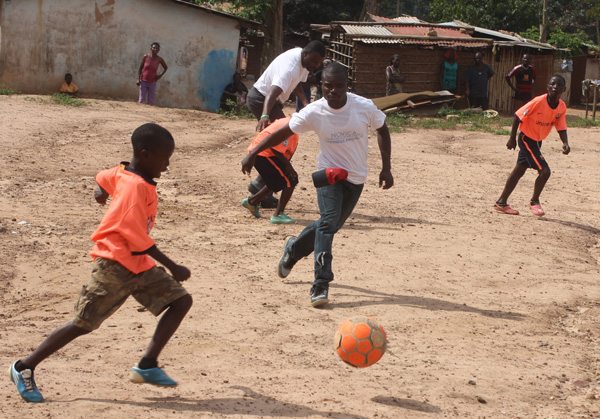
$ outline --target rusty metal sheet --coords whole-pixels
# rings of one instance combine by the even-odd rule
[[[345,24],[340,25],[347,34],[368,36],[372,35],[381,36],[391,36],[392,34],[389,30],[379,25],[354,25]]]

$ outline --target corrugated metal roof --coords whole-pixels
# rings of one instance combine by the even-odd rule
[[[472,38],[469,34],[457,28],[450,28],[434,27],[427,25],[411,25],[407,26],[395,25],[390,25],[385,28],[395,35],[427,36],[432,31],[436,33],[438,37],[465,38]]]
[[[384,38],[362,37],[354,37],[352,41],[361,42],[367,44],[388,44],[409,45],[432,46],[452,47],[475,48],[483,48],[488,47],[492,43],[480,40],[468,40],[470,39],[461,40],[427,39],[421,38],[401,38],[397,37],[393,38]]]
[[[343,24],[341,26],[346,33],[353,35],[361,35],[368,36],[372,35],[385,36],[391,36],[392,34],[389,30],[379,25],[355,25]]]

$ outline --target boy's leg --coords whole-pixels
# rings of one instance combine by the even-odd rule
[[[293,194],[295,188],[293,187],[285,187],[281,192],[281,193],[277,208],[276,207],[275,215],[279,215],[284,213],[286,207]]]
[[[35,367],[42,361],[78,337],[90,332],[74,325],[70,322],[54,331],[27,357],[12,363],[9,369],[10,379],[16,386],[19,393],[24,400],[30,402],[43,402],[43,397],[36,384],[34,373]]]
[[[20,360],[16,368],[19,371],[27,368],[33,370],[37,367],[37,365],[48,357],[56,352],[78,337],[90,333],[90,331],[81,328],[74,325],[73,322],[69,322],[61,327],[57,328],[28,356]]]
[[[270,189],[266,186],[263,186],[260,190],[253,195],[248,198],[248,202],[252,205],[254,206],[258,206],[263,199],[270,193],[272,193]]]
[[[539,204],[540,195],[544,188],[546,183],[551,175],[551,171],[549,167],[545,166],[539,173],[534,185],[534,192],[531,201],[532,204],[536,203]]]
[[[158,323],[153,336],[147,349],[144,355],[146,359],[156,360],[165,346],[179,326],[181,322],[188,312],[192,305],[192,296],[188,294],[172,302],[165,311]],[[152,366],[156,367],[157,365]]]
[[[169,274],[161,267],[155,267],[136,276],[138,284],[132,294],[134,298],[156,316],[164,313],[160,319],[147,349],[142,358],[135,367],[131,369],[131,381],[138,383],[147,383],[162,386],[176,386],[177,382],[168,376],[158,365],[158,357],[163,349],[179,326],[192,305],[192,298],[182,286]]]
[[[500,198],[496,202],[497,204],[502,205],[506,205],[509,197],[514,190],[522,176],[524,175],[528,167],[521,164],[517,163],[507,180],[504,189],[501,194]]]

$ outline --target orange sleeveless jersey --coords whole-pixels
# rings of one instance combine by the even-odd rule
[[[156,184],[151,184],[138,174],[125,170],[125,163],[116,167],[99,172],[96,177],[97,184],[105,190],[112,198],[107,211],[98,227],[91,237],[95,244],[90,253],[93,258],[100,257],[116,261],[130,271],[135,274],[149,270],[156,265],[154,259],[143,253],[155,245],[149,234],[154,224],[157,212],[157,200]]]
[[[298,134],[294,134],[275,147],[265,150],[258,154],[259,156],[268,157],[272,157],[276,154],[271,150],[274,149],[284,155],[287,160],[290,160],[295,152],[298,144],[299,138]],[[248,152],[252,151],[264,139],[286,125],[290,121],[291,117],[285,117],[287,118],[282,118],[275,121],[262,131],[255,136],[248,148]]]
[[[548,136],[553,126],[556,127],[556,131],[562,131],[567,129],[566,118],[566,103],[560,98],[559,103],[555,110],[548,105],[547,98],[547,93],[536,97],[517,110],[515,114],[521,121],[519,128],[526,136],[536,141],[542,141]]]

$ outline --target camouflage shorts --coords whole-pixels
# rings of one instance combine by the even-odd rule
[[[85,330],[91,331],[96,329],[122,305],[127,299],[131,295],[142,305],[157,317],[167,306],[176,300],[188,294],[183,286],[169,275],[164,268],[156,266],[149,270],[138,274],[134,274],[115,261],[98,258],[94,262],[91,279],[88,284],[84,285],[79,298],[75,307],[75,318],[72,324]]]

